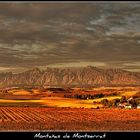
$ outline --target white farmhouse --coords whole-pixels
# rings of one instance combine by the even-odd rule
[[[137,109],[140,109],[140,105],[137,105]]]
[[[128,104],[129,105],[125,105],[125,109],[131,109],[132,107],[132,106]]]

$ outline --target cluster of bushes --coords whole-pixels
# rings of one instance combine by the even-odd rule
[[[76,95],[66,94],[63,96],[66,98],[71,98],[82,99],[86,99],[84,100],[89,99],[95,99],[104,97],[105,95],[101,93],[93,95],[89,94],[74,94]]]
[[[106,96],[117,96],[119,94],[117,92],[113,92],[109,94],[106,94]]]
[[[67,98],[71,98],[82,99],[86,99],[84,100],[89,99],[95,99],[102,98],[108,96],[116,96],[117,94],[118,93],[114,92],[110,94],[106,94],[100,93],[92,95],[94,94],[77,94],[79,93],[72,95],[74,94],[64,94],[64,97]]]
[[[120,101],[120,99],[116,99],[109,101],[108,99],[104,99],[100,101],[102,102],[101,103],[106,107],[116,107],[117,105]]]
[[[139,99],[133,99],[129,100],[124,96],[123,95],[121,99],[117,99],[111,100],[110,101],[107,99],[105,99],[101,100],[101,103],[106,107],[117,107],[118,105],[118,104],[122,103],[126,103],[130,104],[133,108],[137,107],[137,106],[140,102],[139,103]]]

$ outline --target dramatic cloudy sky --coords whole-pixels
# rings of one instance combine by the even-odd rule
[[[91,65],[99,67],[105,67],[109,68],[112,67],[121,68],[132,71],[140,71],[140,3],[21,3],[0,3],[0,72],[9,71],[18,72],[26,70],[34,67],[38,67],[42,68],[47,66],[54,67],[82,66]]]

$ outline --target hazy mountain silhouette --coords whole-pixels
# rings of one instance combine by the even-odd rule
[[[0,73],[0,87],[17,86],[22,86],[27,85],[31,86],[35,85],[40,86],[76,86],[80,87],[87,86],[93,86],[97,85],[99,86],[104,85],[108,86],[115,85],[115,86],[120,85],[140,85],[140,73],[136,72],[131,72],[119,69],[101,69],[96,67],[88,66],[89,67],[69,68],[48,68],[45,70],[41,70],[37,68],[31,70],[16,74],[10,73]]]

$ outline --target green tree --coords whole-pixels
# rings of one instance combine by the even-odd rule
[[[117,105],[120,101],[120,99],[114,99],[112,105],[113,106],[117,106]]]
[[[127,101],[125,96],[122,96],[121,100],[120,98],[120,103],[128,102]]]
[[[109,102],[107,99],[103,99],[102,101],[101,99],[101,103],[105,106],[107,106]]]

